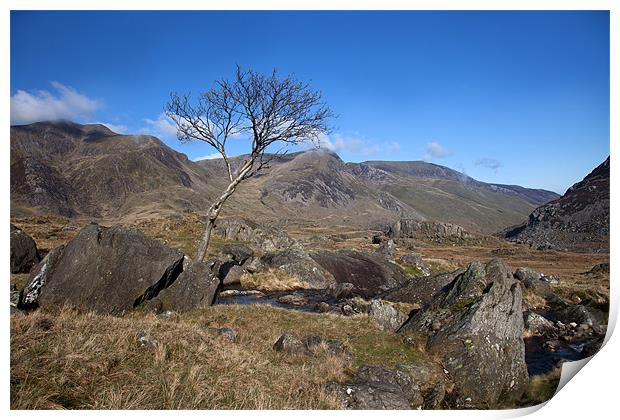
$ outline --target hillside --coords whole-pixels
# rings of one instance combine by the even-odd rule
[[[35,212],[50,212],[66,216],[115,217],[120,215],[200,209],[209,198],[214,177],[183,155],[169,148],[158,139],[151,136],[118,135],[102,125],[81,125],[69,122],[59,121],[11,127],[11,215],[25,215]]]
[[[423,162],[379,162],[345,163],[333,152],[320,150],[294,153],[274,160],[263,173],[245,182],[227,204],[223,215],[241,215],[268,222],[309,226],[333,226],[344,225],[365,228],[383,227],[401,217],[423,220],[436,220],[458,224],[473,232],[491,233],[522,221],[536,206],[558,197],[554,193],[515,186],[482,183],[451,169]],[[137,218],[184,212],[204,212],[212,196],[224,189],[226,179],[222,159],[193,162],[152,136],[119,135],[100,125],[83,125],[62,121],[11,127],[11,214],[18,217],[39,213],[53,213],[71,217],[106,218],[130,217]],[[237,164],[245,157],[240,156],[232,160]]]
[[[561,198],[539,207],[532,212],[526,222],[507,232],[506,236],[509,240],[526,243],[536,247],[565,249],[579,251],[605,251],[609,250],[610,208],[610,161],[609,157],[581,181],[571,186]]]

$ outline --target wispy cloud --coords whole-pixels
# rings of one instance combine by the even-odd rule
[[[191,160],[195,161],[206,160],[221,158],[222,157],[220,153],[213,153],[208,155],[196,157]]]
[[[114,132],[118,134],[126,134],[129,132],[129,128],[125,125],[121,124],[116,124],[104,122],[102,122],[96,121],[98,122],[87,123],[90,124],[100,124],[105,126]]]
[[[78,118],[86,118],[92,115],[101,105],[99,101],[90,98],[85,95],[78,92],[73,88],[55,81],[51,83],[54,91],[40,90],[31,91],[19,90],[10,98],[11,114],[11,124],[26,124],[39,121],[62,119],[74,120]]]
[[[177,136],[177,129],[175,124],[165,113],[161,113],[155,120],[146,118],[144,121],[146,126],[139,131],[149,134],[165,139],[175,139]]]
[[[431,142],[426,144],[425,149],[425,153],[423,156],[423,161],[430,161],[434,159],[439,159],[450,155],[452,153],[440,144],[436,142]]]
[[[385,153],[395,153],[400,151],[400,144],[396,142],[384,142],[380,143],[367,140],[357,136],[346,136],[339,134],[335,134],[331,136],[324,135],[319,138],[319,146],[337,152],[344,152],[356,155],[368,156],[384,152]]]
[[[483,167],[496,171],[502,166],[502,163],[496,159],[492,158],[490,158],[484,157],[486,158],[481,158],[477,160],[476,159],[475,165]]]

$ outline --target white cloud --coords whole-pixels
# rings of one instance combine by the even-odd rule
[[[129,130],[127,126],[125,125],[119,124],[115,124],[103,122],[93,122],[87,124],[100,124],[105,126],[111,130],[112,131],[118,134],[127,134]]]
[[[209,160],[213,159],[222,158],[221,154],[219,153],[214,153],[207,155],[193,158],[192,160],[195,161],[205,160]]]
[[[436,142],[426,143],[425,150],[426,152],[423,157],[423,160],[428,161],[438,158],[442,158],[447,156],[452,153],[446,149],[440,144]]]
[[[177,129],[175,124],[173,120],[168,117],[165,113],[161,113],[156,120],[148,119],[144,119],[145,124],[146,122],[146,127],[140,130],[148,134],[149,134],[166,139],[172,139],[177,137]]]
[[[388,153],[395,153],[400,151],[400,144],[396,142],[380,143],[372,143],[362,138],[355,136],[344,136],[337,133],[330,137],[326,135],[319,136],[319,146],[335,152],[344,152],[356,155],[368,156],[383,152]]]
[[[502,166],[502,163],[496,159],[490,158],[481,158],[477,160],[476,160],[475,164],[476,166],[480,166],[496,171]]]
[[[51,84],[55,91],[54,93],[44,90],[29,91],[19,90],[10,98],[11,114],[11,124],[26,124],[39,121],[63,119],[73,120],[90,116],[101,106],[100,102],[77,92],[74,88],[64,85],[58,82],[52,82]]]

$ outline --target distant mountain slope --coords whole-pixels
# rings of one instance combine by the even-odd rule
[[[384,227],[403,217],[418,220],[434,220],[457,224],[472,232],[491,233],[522,221],[537,205],[558,196],[546,191],[482,183],[451,169],[423,162],[379,162],[345,163],[334,152],[315,150],[291,154],[274,160],[267,170],[243,183],[225,206],[223,215],[237,215],[274,223],[322,227],[343,225],[363,228]],[[13,215],[26,215],[33,212],[49,212],[72,216],[83,216],[99,218],[132,217],[187,211],[205,212],[211,198],[226,186],[226,174],[222,159],[193,162],[152,136],[119,135],[100,125],[83,125],[67,122],[45,122],[11,128],[11,211]],[[245,156],[232,158],[234,166],[239,165]]]
[[[581,181],[570,187],[562,197],[549,203],[539,207],[531,213],[527,222],[507,232],[506,237],[510,240],[528,243],[534,246],[566,249],[578,251],[605,251],[609,249],[610,209],[610,161],[609,157]]]
[[[58,213],[67,216],[85,215],[95,217],[115,216],[128,213],[190,209],[199,209],[209,196],[209,177],[203,168],[188,160],[186,156],[171,149],[155,137],[147,136],[118,135],[102,125],[82,125],[64,121],[57,121],[11,127],[11,198],[13,214],[26,214],[33,211]]]
[[[451,169],[423,162],[379,162],[345,163],[334,153],[324,150],[292,154],[274,162],[262,176],[248,181],[244,188],[248,195],[244,201],[242,192],[234,201],[249,203],[258,199],[282,219],[292,219],[320,220],[324,224],[341,224],[365,226],[376,226],[391,222],[400,217],[422,220],[436,220],[458,224],[473,232],[490,233],[516,223],[537,206],[560,195],[542,190],[532,190],[521,187],[482,183]],[[198,162],[209,170],[225,172],[221,159]],[[254,211],[260,212],[259,208],[253,206]]]

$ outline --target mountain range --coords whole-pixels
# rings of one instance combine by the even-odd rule
[[[460,225],[469,231],[488,234],[522,222],[535,208],[560,197],[556,193],[539,189],[481,182],[449,168],[421,161],[370,161],[359,163],[344,163],[337,154],[327,150],[312,150],[290,154],[273,160],[269,168],[244,182],[227,203],[223,215],[240,215],[267,222],[321,227],[343,225],[363,228],[383,226],[399,218],[448,222]],[[11,216],[24,216],[41,213],[54,213],[69,217],[112,219],[151,217],[182,212],[204,212],[212,198],[225,188],[227,180],[222,159],[213,159],[193,162],[155,137],[140,135],[120,135],[99,124],[82,125],[66,121],[53,121],[11,127]],[[233,164],[241,162],[244,156],[233,158]]]

